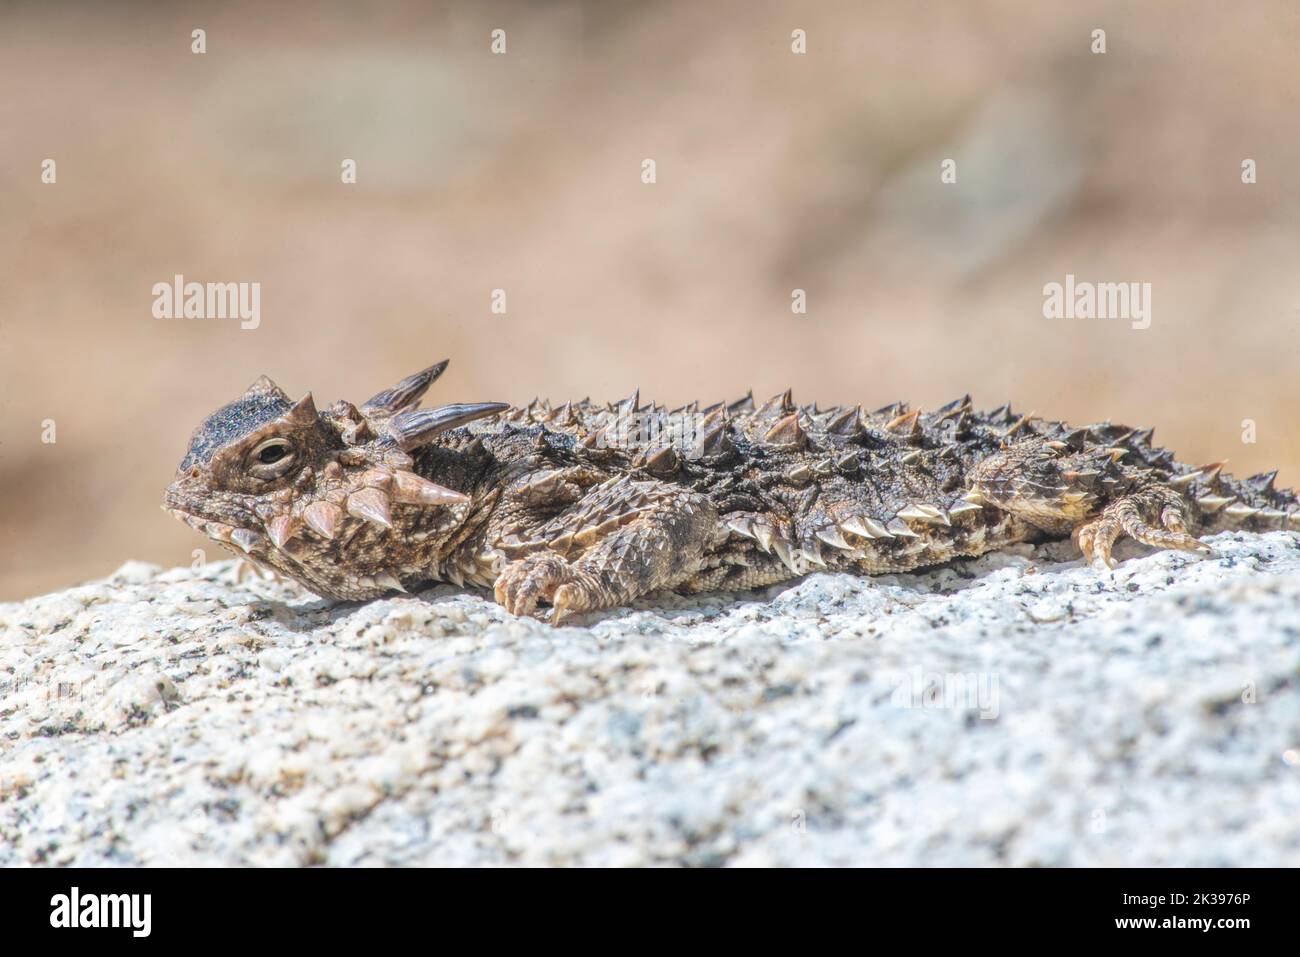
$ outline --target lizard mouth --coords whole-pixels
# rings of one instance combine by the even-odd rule
[[[243,553],[266,552],[268,542],[261,530],[254,530],[217,519],[209,518],[193,509],[194,499],[183,490],[172,486],[167,491],[162,509],[193,529],[220,543],[229,546],[237,555],[241,549]]]
[[[178,508],[163,506],[164,510],[193,529],[215,539],[229,543],[235,528],[225,523],[207,520]]]
[[[233,552],[236,548],[245,553],[266,552],[266,538],[262,533],[234,526],[218,521],[208,520],[183,510],[163,505],[163,509],[193,529],[220,543],[230,546]]]

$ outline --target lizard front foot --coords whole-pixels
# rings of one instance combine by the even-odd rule
[[[516,561],[505,567],[496,580],[494,590],[496,599],[509,613],[519,616],[531,616],[540,601],[547,601],[552,607],[551,623],[556,624],[567,614],[602,607],[597,587],[590,575],[581,572],[560,556],[552,554],[536,554]]]
[[[1167,488],[1150,487],[1119,499],[1106,506],[1096,519],[1077,527],[1074,533],[1075,541],[1090,564],[1114,568],[1116,563],[1111,554],[1115,542],[1124,534],[1144,544],[1157,548],[1212,552],[1210,547],[1189,534],[1187,527],[1186,506],[1179,493]]]

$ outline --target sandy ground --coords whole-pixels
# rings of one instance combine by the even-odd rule
[[[325,603],[288,585],[237,577],[234,562],[168,570],[132,562],[107,579],[0,608],[0,865],[36,864],[1009,865],[1300,865],[1300,534],[1218,535],[1214,558],[1122,549],[1119,570],[1101,574],[1081,566],[1065,545],[1021,548],[919,574],[866,579],[821,574],[763,592],[684,599],[666,594],[561,628],[509,617],[485,597],[446,588],[361,605]]]

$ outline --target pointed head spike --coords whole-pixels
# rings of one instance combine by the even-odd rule
[[[395,501],[406,504],[427,505],[456,505],[469,503],[470,497],[462,493],[427,480],[416,474],[408,471],[396,471],[393,475],[392,494]]]
[[[277,548],[283,549],[285,545],[293,536],[297,524],[289,514],[282,514],[271,519],[266,525],[267,536]]]
[[[271,396],[290,402],[289,396],[281,389],[267,375],[262,375],[247,388],[244,394],[248,396],[260,395]]]
[[[318,501],[310,504],[303,511],[302,516],[305,523],[314,531],[323,538],[331,541],[335,536],[339,524],[342,518],[342,511],[330,502]]]
[[[362,404],[361,409],[367,413],[392,413],[415,405],[429,387],[447,368],[450,360],[444,360],[407,377],[395,385],[379,392]]]
[[[424,410],[408,410],[400,412],[391,419],[384,428],[388,436],[403,450],[409,450],[428,443],[444,432],[472,421],[497,414],[510,408],[507,403],[492,403],[452,404]]]
[[[347,511],[355,517],[365,519],[385,529],[391,529],[392,522],[389,498],[381,490],[370,488],[363,488],[349,495],[346,502]]]
[[[308,392],[289,409],[281,418],[285,423],[295,426],[308,426],[314,424],[318,421],[318,414],[313,398],[312,393]]]

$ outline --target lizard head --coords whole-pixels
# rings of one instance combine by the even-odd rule
[[[195,431],[165,498],[164,509],[242,557],[293,578],[324,597],[366,599],[415,581],[438,577],[430,557],[457,532],[472,509],[474,489],[467,486],[468,470],[457,469],[454,450],[440,458],[427,446],[448,430],[509,408],[503,403],[454,404],[423,410],[416,408],[423,393],[448,365],[444,361],[381,391],[359,407],[343,400],[321,414],[309,393],[296,402],[263,375],[243,395],[214,412]],[[440,463],[448,468],[448,485],[426,478]]]

